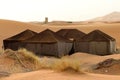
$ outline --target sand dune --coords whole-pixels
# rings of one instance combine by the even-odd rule
[[[96,21],[109,22],[120,22],[120,12],[113,12],[109,14],[102,17],[100,17],[90,20],[91,21]]]
[[[70,73],[66,73],[64,72],[58,73],[51,70],[42,70],[38,71],[27,73],[14,74],[7,78],[0,79],[3,80],[89,80],[87,79],[92,80],[119,80],[120,78],[120,76],[112,76],[108,75],[94,74],[89,74],[91,73],[87,74],[89,73],[84,74],[80,74]]]
[[[112,75],[95,74],[93,73],[84,72],[84,74],[83,74],[72,71],[57,72],[52,70],[41,70],[37,71],[25,73],[12,74],[10,77],[3,78],[0,80],[34,80],[32,79],[37,80],[57,80],[55,79],[60,80],[89,80],[87,79],[92,80],[119,80],[120,78],[120,76]],[[75,59],[81,60],[80,61],[80,63],[85,64],[94,64],[104,60],[108,58],[113,58],[118,59],[120,56],[120,54],[115,54],[111,56],[103,56],[105,57],[93,55],[84,53],[77,53],[73,55],[68,58]],[[86,65],[83,67],[87,66],[89,65]]]

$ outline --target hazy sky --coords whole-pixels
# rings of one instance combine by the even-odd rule
[[[54,20],[58,20],[75,21],[79,21],[86,20],[100,16],[102,16],[106,14],[110,13],[114,11],[120,11],[120,0],[0,0],[0,19],[6,19],[22,21],[43,21],[44,19],[44,17],[48,17],[50,21]]]

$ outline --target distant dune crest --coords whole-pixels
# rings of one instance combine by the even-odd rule
[[[109,14],[104,16],[95,18],[88,21],[94,21],[107,22],[120,22],[120,12],[113,12]]]

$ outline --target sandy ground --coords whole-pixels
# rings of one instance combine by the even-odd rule
[[[64,72],[58,73],[51,70],[41,70],[39,71],[38,71],[27,73],[14,74],[9,77],[1,79],[2,80],[89,80],[87,79],[92,80],[120,80],[120,76],[112,76],[108,75],[94,74],[87,73],[83,74],[70,73],[66,72],[68,73]]]
[[[91,73],[86,72],[82,73],[78,73],[73,71],[57,72],[52,70],[40,70],[38,71],[30,72],[26,73],[22,73],[12,74],[11,76],[3,78],[0,79],[3,80],[89,80],[87,79],[92,80],[120,80],[120,76],[118,75],[107,75]],[[82,65],[81,68],[85,68],[87,66],[92,65],[90,64],[95,64],[109,58],[113,58],[118,59],[120,58],[120,54],[116,54],[109,56],[102,57],[100,56],[93,55],[82,53],[77,53],[69,57],[72,59],[76,59],[80,60],[80,63],[85,66],[83,67]]]

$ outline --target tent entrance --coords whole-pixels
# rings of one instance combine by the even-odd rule
[[[69,55],[71,55],[75,52],[74,49],[74,44],[73,44],[71,49],[69,53]]]

